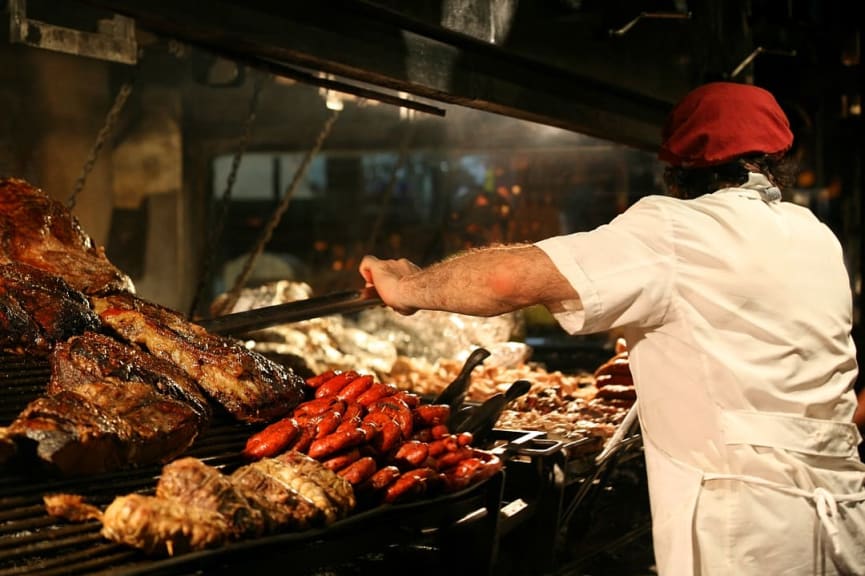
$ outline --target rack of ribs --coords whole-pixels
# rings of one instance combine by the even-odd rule
[[[29,403],[3,433],[23,446],[32,444],[37,456],[66,474],[93,474],[135,465],[145,465],[168,461],[184,452],[190,446],[209,420],[210,412],[206,399],[189,377],[172,364],[133,347],[96,333],[89,332],[56,345],[51,357],[52,373],[46,394]]]
[[[114,291],[135,291],[131,279],[112,264],[107,258],[102,247],[97,247],[66,208],[39,189],[20,179],[0,179],[0,263],[15,262],[26,264],[62,278],[73,288],[89,295],[106,293]]]
[[[47,355],[53,345],[83,331],[95,329],[101,323],[84,295],[67,284],[62,278],[21,263],[0,264],[0,349],[8,352]]]
[[[238,420],[249,423],[263,423],[285,415],[303,399],[304,380],[292,371],[243,346],[238,340],[212,334],[170,309],[142,299],[130,293],[118,293],[109,295],[91,297],[91,304],[103,323],[125,341],[142,346],[155,356],[171,361],[192,377],[210,398]]]

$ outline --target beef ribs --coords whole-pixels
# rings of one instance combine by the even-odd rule
[[[81,293],[69,286],[63,279],[27,265],[18,263],[0,264],[0,349],[14,353],[47,354],[55,343],[66,339],[73,335],[97,328],[101,323],[90,307],[87,298]]]
[[[89,295],[120,291],[130,291],[134,289],[131,279],[108,261],[102,247],[95,246],[91,238],[83,231],[78,222],[64,206],[37,188],[20,179],[0,179],[0,263],[19,262],[61,277],[73,288]]]
[[[186,457],[164,465],[156,490],[156,496],[163,499],[175,501],[186,505],[215,511],[225,517],[233,538],[262,535],[268,527],[264,516],[233,483],[230,477],[224,475],[217,469],[206,464],[196,458]]]
[[[86,332],[82,335],[74,337],[63,343],[57,345],[50,359],[52,375],[47,390],[50,395],[65,390],[74,390],[81,384],[95,380],[109,379],[126,382],[141,382],[151,385],[160,393],[189,405],[196,413],[202,426],[208,423],[212,414],[208,400],[195,381],[172,362],[159,358],[135,346],[95,332]]]
[[[158,357],[172,361],[193,378],[211,399],[240,421],[251,423],[266,422],[286,414],[303,399],[303,379],[293,372],[244,347],[240,341],[208,333],[201,327],[188,321],[175,311],[144,300],[130,293],[91,297],[92,305],[104,324],[130,343],[139,344]]]
[[[159,393],[149,384],[106,379],[80,383],[71,390],[63,390],[53,395],[37,398],[25,407],[8,428],[6,434],[16,439],[20,445],[34,444],[36,455],[66,474],[94,474],[136,465],[152,464],[166,461],[181,454],[193,443],[201,428],[200,417],[190,405]]]

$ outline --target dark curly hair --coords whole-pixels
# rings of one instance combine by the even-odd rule
[[[696,168],[689,168],[669,166],[664,173],[664,182],[676,197],[692,198],[724,188],[744,184],[748,179],[748,172],[758,172],[766,176],[772,183],[781,188],[792,186],[795,182],[796,164],[789,155],[761,155],[744,156],[728,163],[716,166]]]

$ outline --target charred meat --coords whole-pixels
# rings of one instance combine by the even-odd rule
[[[179,313],[137,297],[130,292],[91,298],[92,306],[104,323],[128,342],[141,345],[156,356],[173,362],[193,378],[210,398],[239,420],[250,423],[265,422],[286,414],[303,399],[303,379],[291,371],[244,347],[239,341],[211,334],[199,326],[185,320]]]
[[[195,507],[216,511],[226,519],[233,538],[262,535],[267,527],[265,517],[233,483],[230,477],[224,475],[217,469],[207,465],[195,458],[187,457],[175,461],[164,466],[156,490],[156,497]]]
[[[112,380],[122,382],[138,382],[148,384],[161,394],[187,404],[198,414],[202,425],[207,424],[212,413],[206,397],[194,380],[173,363],[155,356],[137,347],[102,334],[86,331],[82,336],[77,336],[57,345],[50,358],[52,375],[47,392],[52,395],[66,389],[74,391],[81,385],[96,380]]]
[[[90,308],[87,298],[69,285],[61,278],[24,264],[16,263],[0,264],[0,349],[15,353],[47,354],[55,343],[99,326],[99,319]]]
[[[196,438],[201,428],[199,415],[187,404],[159,393],[149,384],[105,379],[79,383],[73,390],[63,390],[55,394],[38,398],[29,404],[8,427],[7,434],[24,445],[35,444],[36,456],[53,465],[65,474],[91,474],[114,470],[134,465],[144,465],[167,461],[185,451]]]
[[[62,278],[73,288],[89,295],[118,291],[128,291],[134,289],[131,279],[107,260],[102,247],[95,246],[92,240],[82,229],[77,221],[64,206],[40,190],[21,179],[0,179],[0,263],[20,262]]]
[[[232,531],[226,518],[217,511],[193,506],[171,500],[138,494],[129,494],[115,499],[104,512],[102,534],[108,539],[130,545],[146,552],[170,555],[220,546],[231,541]]]

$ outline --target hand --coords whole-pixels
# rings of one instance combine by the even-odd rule
[[[384,303],[400,313],[406,315],[410,315],[416,312],[419,308],[409,305],[405,290],[401,290],[400,280],[419,271],[419,267],[406,259],[392,260],[381,260],[368,254],[362,260],[359,267],[359,272],[366,282],[366,285],[374,287]]]

